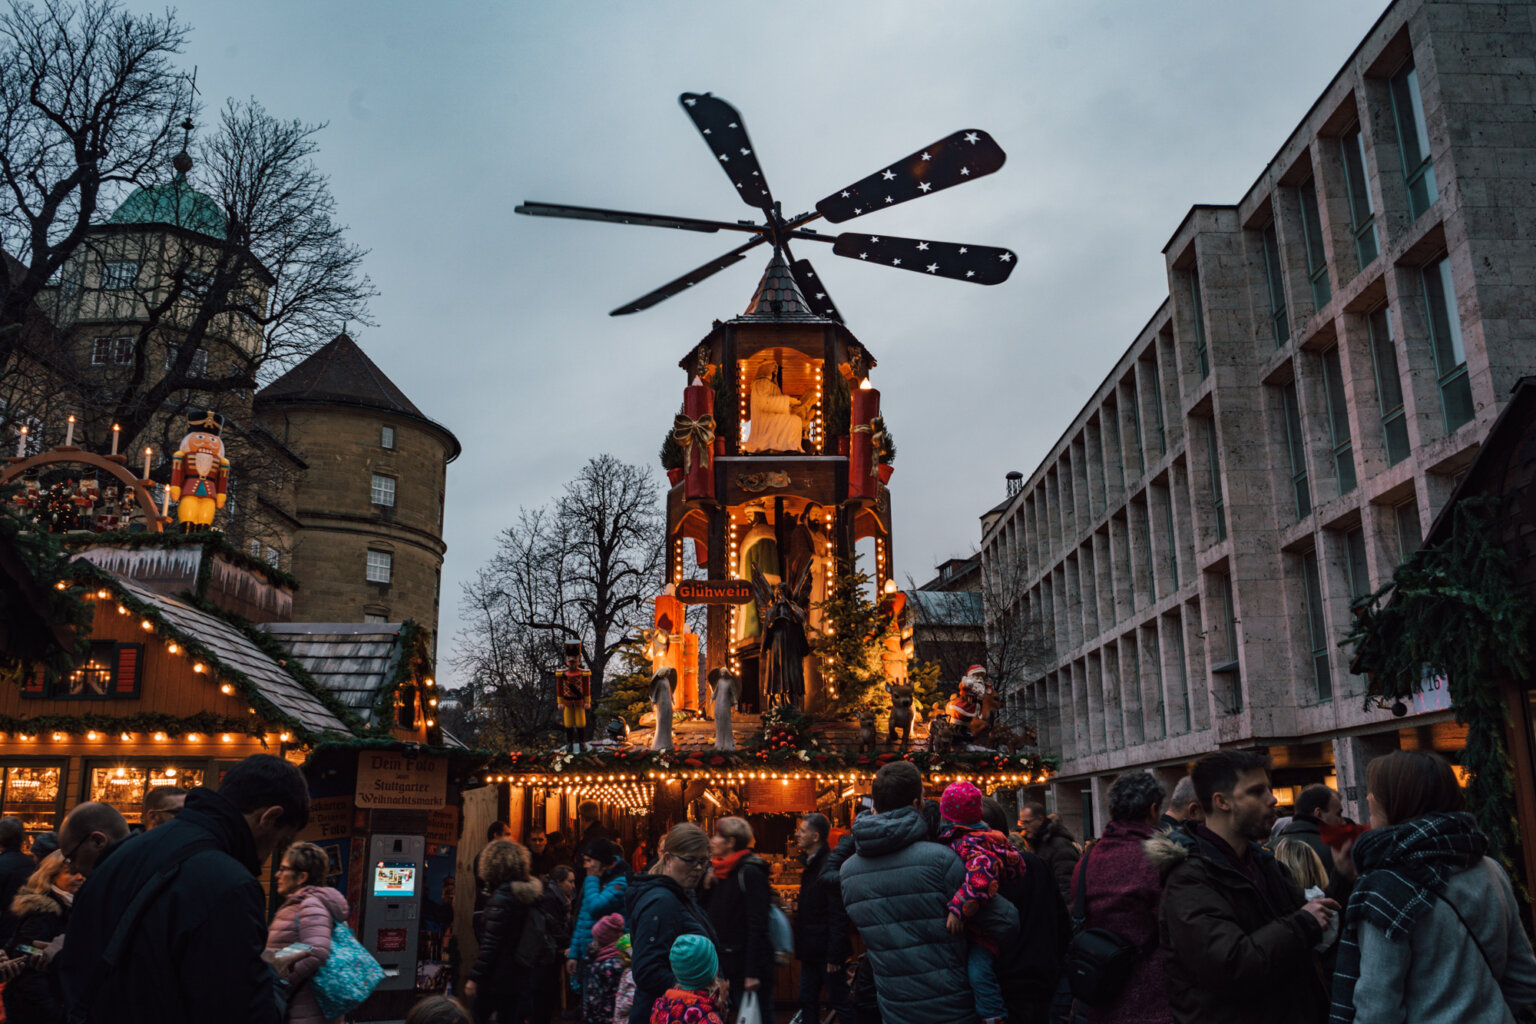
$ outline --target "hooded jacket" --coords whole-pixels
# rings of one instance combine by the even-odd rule
[[[1136,947],[1150,947],[1151,952],[1137,958],[1119,997],[1103,1005],[1086,1008],[1087,1024],[1164,1024],[1172,1020],[1164,971],[1156,952],[1161,881],[1158,869],[1148,859],[1144,844],[1157,830],[1150,823],[1110,821],[1099,841],[1080,861],[1073,878],[1073,906],[1075,912],[1078,882],[1086,877],[1086,927],[1106,929]]]
[[[631,1024],[648,1024],[653,1004],[665,993],[677,985],[671,968],[670,953],[673,942],[681,934],[701,934],[716,944],[718,957],[718,941],[708,916],[690,893],[667,875],[636,875],[628,878],[625,915],[630,930],[632,949],[631,969],[635,984],[635,998],[629,1020]]]
[[[215,791],[199,787],[189,793],[183,811],[174,821],[114,845],[80,890],[72,907],[68,941],[59,957],[61,983],[70,1011],[80,1010],[88,1021],[117,1024],[199,1024],[216,1019],[224,1024],[275,1024],[282,1014],[274,993],[275,973],[261,958],[267,935],[263,890],[257,879],[260,863],[251,829],[235,805]],[[123,914],[140,890],[188,847],[197,847],[164,891],[144,909],[124,959],[116,970],[103,974],[102,956]],[[90,1007],[82,1006],[94,985]]]
[[[519,982],[525,980],[527,972],[519,969],[513,960],[531,911],[535,912],[543,894],[542,884],[535,878],[504,883],[494,890],[484,909],[479,951],[468,978],[488,991],[503,992],[517,988]]]
[[[998,894],[1016,908],[1019,915],[1019,927],[1015,939],[1000,946],[996,963],[1010,1024],[1046,1024],[1060,977],[1062,959],[1071,937],[1069,916],[1048,866],[1036,855],[1027,851],[1019,851],[1024,869],[1021,875],[1002,883]]]
[[[964,882],[965,870],[959,857],[945,845],[928,841],[928,826],[916,808],[906,807],[856,819],[852,828],[857,853],[843,864],[841,874],[843,900],[849,920],[858,928],[873,967],[881,1016],[887,1021],[908,1024],[969,1024],[975,1020],[974,1001],[966,970],[966,940],[950,934],[945,927],[949,900]],[[971,920],[974,927],[994,940],[1009,941],[1018,926],[1018,914],[1006,899],[989,899]]]
[[[4,984],[3,1001],[6,1021],[16,1024],[47,1024],[64,1019],[64,1008],[56,977],[46,970],[28,969]],[[40,893],[18,891],[8,907],[16,929],[6,948],[7,955],[17,955],[16,947],[54,940],[65,930],[70,908],[64,898],[54,892]]]
[[[1302,909],[1307,900],[1288,872],[1266,851],[1252,843],[1248,849],[1272,894],[1266,894],[1222,852],[1187,824],[1181,829],[1157,833],[1143,844],[1148,857],[1163,879],[1163,895],[1159,915],[1159,936],[1172,1015],[1177,1024],[1315,1024],[1325,1014],[1327,992],[1313,948],[1323,932],[1316,920]]]
[[[311,986],[303,983],[312,979],[330,957],[332,937],[336,924],[348,920],[349,908],[345,895],[332,887],[321,885],[306,885],[291,893],[277,911],[269,928],[266,949],[273,952],[294,943],[303,943],[312,947],[311,951],[293,964],[289,974],[290,998],[287,1020],[292,1024],[322,1024],[326,1019],[320,1010]]]
[[[591,939],[592,926],[598,920],[610,913],[623,911],[625,904],[626,878],[629,866],[621,858],[598,876],[585,876],[582,883],[582,892],[570,945],[570,958],[580,961],[585,958]]]

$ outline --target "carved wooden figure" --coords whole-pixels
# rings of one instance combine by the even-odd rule
[[[913,717],[913,686],[909,683],[894,685],[887,683],[886,688],[892,697],[892,708],[885,742],[888,747],[894,744],[897,731],[901,732],[901,749],[904,753],[908,747]]]
[[[651,745],[652,750],[665,750],[673,748],[673,688],[676,682],[676,671],[671,668],[664,668],[653,675],[650,698],[655,714],[655,723]]]
[[[740,682],[735,676],[724,670],[718,669],[710,671],[708,678],[713,690],[713,700],[716,738],[715,744],[716,750],[731,751],[737,750],[733,733],[733,712],[734,706],[740,695]]]
[[[859,718],[859,752],[874,752],[876,743],[875,713],[867,710],[860,713]]]

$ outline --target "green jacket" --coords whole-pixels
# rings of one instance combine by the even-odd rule
[[[1328,995],[1320,965],[1312,948],[1321,939],[1321,926],[1302,908],[1306,902],[1301,889],[1271,854],[1254,844],[1249,849],[1282,905],[1276,906],[1223,853],[1187,827],[1155,835],[1144,844],[1149,858],[1165,880],[1159,916],[1159,935],[1173,1018],[1179,1024],[1318,1024],[1326,1018]]]

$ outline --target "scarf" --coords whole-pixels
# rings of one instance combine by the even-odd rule
[[[718,880],[724,881],[743,859],[752,852],[750,848],[734,852],[725,856],[712,859],[715,875]]]
[[[57,899],[67,908],[72,907],[74,893],[53,884],[50,888],[53,895]]]
[[[1470,813],[1433,813],[1402,824],[1366,831],[1356,841],[1352,854],[1360,876],[1349,900],[1343,929],[1338,946],[1329,1024],[1350,1024],[1355,1018],[1353,995],[1360,971],[1359,925],[1365,920],[1382,929],[1389,942],[1403,942],[1443,890],[1450,876],[1473,866],[1484,856],[1489,844]]]

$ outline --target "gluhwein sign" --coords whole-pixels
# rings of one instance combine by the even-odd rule
[[[676,585],[676,598],[684,604],[745,604],[752,600],[752,588],[746,580],[683,580]]]

